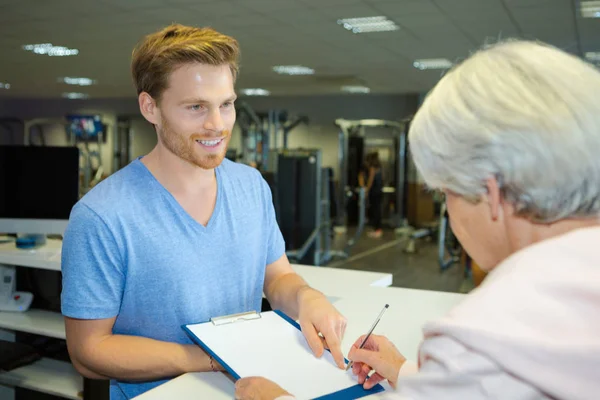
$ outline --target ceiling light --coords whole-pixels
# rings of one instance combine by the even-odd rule
[[[33,52],[33,53],[41,55],[56,56],[68,56],[77,55],[80,51],[76,49],[70,49],[66,47],[62,46],[55,46],[50,43],[46,43],[44,44],[34,44],[24,45],[23,48],[24,50]]]
[[[582,17],[587,18],[600,18],[600,1],[582,1],[580,5],[580,9]]]
[[[266,96],[270,95],[270,91],[260,88],[246,88],[248,89],[243,89],[241,90],[242,94],[246,95],[247,96]]]
[[[600,52],[587,52],[585,53],[585,57],[588,61],[595,62],[600,62]]]
[[[67,93],[63,93],[63,97],[65,98],[72,99],[86,99],[90,96],[89,95],[82,93],[73,92],[69,92]]]
[[[288,66],[277,66],[273,67],[273,71],[274,71],[280,74],[293,75],[311,75],[315,73],[314,69],[308,67],[296,65],[292,65]]]
[[[4,83],[0,82],[0,89],[10,89],[11,85],[8,83]]]
[[[370,92],[370,88],[363,86],[353,86],[349,85],[347,86],[343,86],[342,85],[341,90],[348,93],[368,93]]]
[[[58,79],[59,82],[63,82],[70,85],[89,86],[94,84],[97,82],[96,81],[89,78],[77,77],[66,77],[62,78]]]
[[[399,29],[399,26],[384,16],[377,16],[373,17],[351,18],[341,19],[337,21],[338,25],[342,25],[346,29],[355,33],[364,33],[379,32],[394,31]]]
[[[421,70],[432,69],[448,69],[452,67],[452,63],[449,59],[444,59],[438,58],[440,59],[423,59],[417,60],[413,63],[414,67]]]

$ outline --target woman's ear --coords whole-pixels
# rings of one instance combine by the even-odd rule
[[[495,177],[491,177],[486,180],[488,202],[490,209],[492,220],[496,221],[499,218],[500,210],[502,203],[502,198],[498,181]]]

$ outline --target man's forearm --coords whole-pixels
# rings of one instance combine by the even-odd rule
[[[323,296],[321,293],[309,287],[307,283],[298,275],[294,273],[289,273],[279,278],[268,287],[265,294],[272,308],[281,310],[293,319],[297,319],[299,315],[299,306],[303,298],[307,296]]]
[[[152,380],[176,376],[188,372],[211,371],[211,364],[208,355],[195,345],[184,345],[166,342],[140,337],[121,335],[111,335],[93,345],[87,346],[89,350],[80,352],[74,358],[74,362],[84,374],[92,378],[108,378],[132,381]],[[213,366],[218,366],[213,360]]]

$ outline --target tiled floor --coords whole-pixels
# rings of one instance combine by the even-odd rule
[[[441,291],[466,293],[473,288],[471,278],[465,276],[465,271],[459,264],[455,264],[445,271],[441,271],[437,259],[438,250],[436,241],[422,239],[417,241],[417,251],[413,254],[405,253],[406,240],[397,240],[392,230],[385,232],[383,237],[378,239],[369,238],[365,232],[352,249],[348,260],[335,260],[327,265],[331,267],[393,273],[393,286]],[[343,236],[337,236],[334,242],[337,247],[346,240]]]

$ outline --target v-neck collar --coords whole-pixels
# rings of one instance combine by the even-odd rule
[[[221,207],[223,187],[222,182],[221,169],[219,165],[215,169],[215,173],[217,184],[217,194],[214,209],[205,227],[197,221],[186,211],[172,194],[172,193],[165,188],[156,178],[148,168],[143,164],[141,160],[143,156],[140,156],[133,162],[143,169],[144,173],[148,175],[155,186],[164,194],[167,199],[184,217],[190,225],[203,232],[208,232],[212,230],[217,221],[217,218]]]

